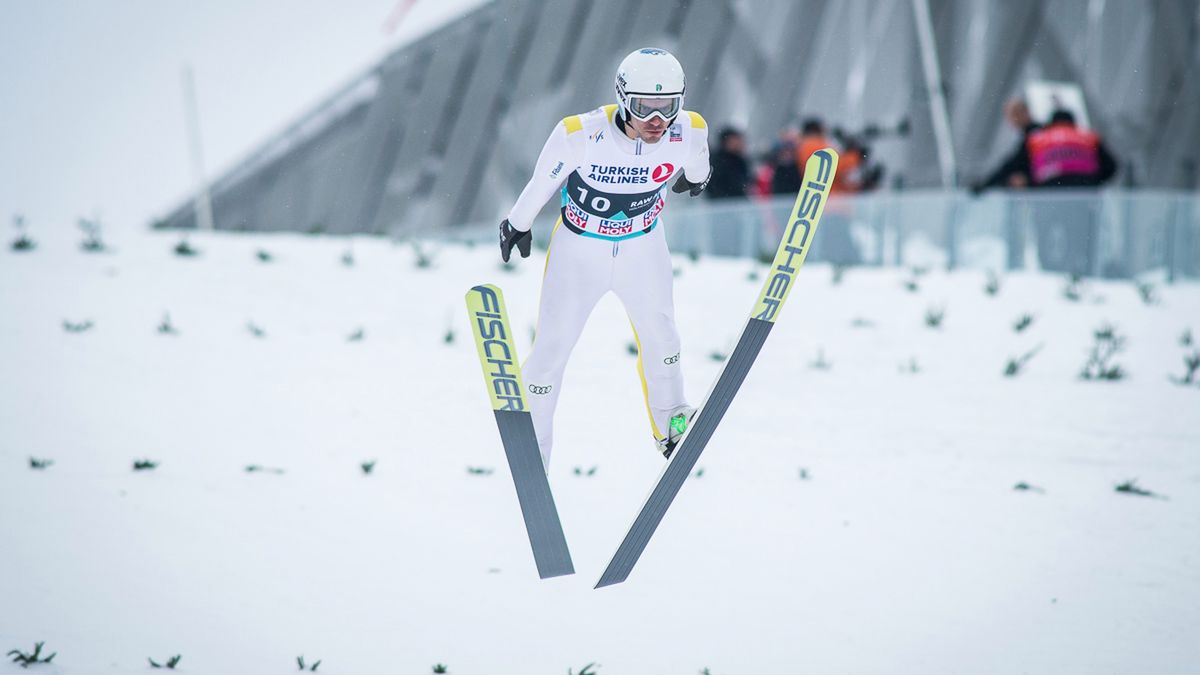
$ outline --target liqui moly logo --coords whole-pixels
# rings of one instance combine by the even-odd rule
[[[805,172],[805,182],[773,264],[773,273],[766,283],[752,318],[773,322],[777,319],[777,313],[792,285],[799,268],[807,254],[813,232],[818,224],[824,201],[836,168],[836,155],[827,148],[814,153]],[[811,170],[813,158],[818,161],[815,172]]]
[[[657,219],[663,208],[665,203],[661,195],[658,195],[655,202],[645,214],[643,214],[643,223],[644,227],[649,227]]]
[[[588,215],[571,201],[569,201],[564,208],[564,214],[568,222],[572,225],[581,230],[587,230]]]
[[[628,220],[617,221],[607,220],[601,220],[597,226],[596,230],[597,234],[614,237],[633,233],[633,223]]]

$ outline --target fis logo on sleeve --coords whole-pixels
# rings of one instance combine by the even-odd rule
[[[672,143],[682,142],[682,132],[681,127],[677,124],[675,124],[670,127],[669,132],[669,142]]]
[[[550,174],[550,178],[557,178],[564,166],[564,163],[561,161],[559,161]]]

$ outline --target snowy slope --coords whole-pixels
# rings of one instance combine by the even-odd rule
[[[543,260],[537,255],[502,273],[492,247],[441,246],[431,268],[418,268],[407,244],[285,235],[192,235],[196,259],[172,255],[178,234],[129,233],[108,254],[82,254],[73,233],[32,232],[41,245],[31,253],[0,252],[0,345],[6,358],[0,392],[0,651],[31,649],[35,640],[60,653],[42,673],[149,672],[146,659],[181,654],[183,673],[294,673],[298,654],[330,674],[423,673],[444,662],[452,674],[560,674],[596,661],[602,674],[923,673],[1187,673],[1200,661],[1200,455],[1200,391],[1167,381],[1183,372],[1180,334],[1200,330],[1200,290],[1194,283],[1159,288],[1160,303],[1147,307],[1130,283],[1086,283],[1081,303],[1064,300],[1062,277],[1010,274],[995,298],[984,295],[982,271],[932,272],[910,293],[905,270],[850,269],[837,285],[828,266],[810,265],[724,423],[627,584],[599,591],[591,587],[662,466],[647,433],[627,320],[612,296],[599,305],[573,357],[562,393],[551,478],[579,574],[538,582],[470,339],[462,298],[470,285],[490,280],[504,287],[523,354],[528,355]],[[721,365],[708,354],[730,348],[758,286],[748,261],[677,258],[676,293],[689,393],[697,403]],[[1094,329],[1106,321],[1128,337],[1120,383],[1078,380]],[[1002,377],[1005,360],[1042,346],[1018,378]],[[1115,484],[1134,479],[1168,500],[1117,494]],[[938,331],[923,322],[930,306],[947,309]],[[181,333],[171,336],[155,331],[165,311]],[[64,332],[63,320],[95,322],[86,333]],[[1010,324],[1025,311],[1037,318],[1021,335]],[[161,462],[153,472],[131,470],[141,457]],[[30,470],[30,456],[55,461],[46,471]],[[250,464],[286,470],[281,475],[243,470]],[[832,368],[810,368],[820,349]],[[373,458],[379,462],[369,477],[358,465]],[[1023,480],[1046,492],[1013,490]],[[339,261],[352,246],[355,266]],[[920,373],[901,372],[915,358]]]

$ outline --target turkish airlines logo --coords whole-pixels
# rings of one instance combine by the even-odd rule
[[[661,183],[669,179],[670,176],[674,173],[675,167],[669,163],[663,163],[653,169],[651,177],[653,181]]]

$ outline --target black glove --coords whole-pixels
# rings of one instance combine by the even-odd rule
[[[680,176],[672,187],[672,191],[676,193],[690,192],[690,196],[697,196],[705,189],[711,176],[711,170],[708,176],[701,182],[697,183],[693,183],[687,180],[686,176],[681,172]]]
[[[530,256],[532,238],[530,232],[517,230],[506,219],[501,222],[499,231],[500,239],[500,249],[502,258],[505,263],[509,262],[512,249],[516,246],[522,258],[526,258]]]

